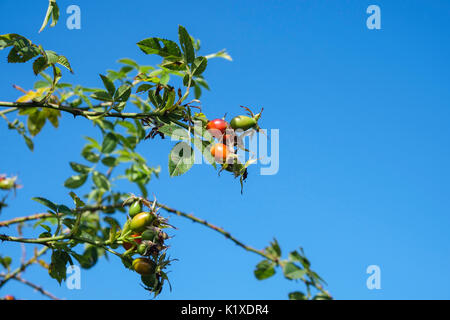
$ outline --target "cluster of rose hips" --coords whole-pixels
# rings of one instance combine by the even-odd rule
[[[240,115],[233,118],[229,123],[223,119],[215,119],[208,122],[206,128],[211,134],[215,138],[219,141],[211,147],[211,154],[218,163],[232,163],[232,154],[234,154],[234,148],[238,143],[238,139],[237,132],[243,132],[252,129],[259,130],[258,121],[261,115],[261,112],[255,115],[247,108],[242,107],[248,111],[250,116]]]
[[[126,251],[124,255],[130,257],[138,253],[141,257],[132,259],[131,267],[134,271],[141,275],[141,279],[148,289],[155,292],[161,291],[162,285],[161,276],[162,270],[170,261],[165,259],[165,254],[164,252],[167,248],[164,243],[169,237],[167,233],[161,229],[169,227],[165,219],[157,214],[155,209],[156,201],[153,204],[150,211],[143,211],[142,204],[145,200],[139,199],[133,201],[128,210],[129,216],[121,232],[123,240],[122,245]]]

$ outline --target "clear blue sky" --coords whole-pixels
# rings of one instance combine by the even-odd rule
[[[162,164],[161,179],[151,181],[149,188],[163,202],[206,219],[228,230],[248,244],[262,248],[275,236],[279,241],[285,254],[301,245],[312,262],[312,266],[329,284],[328,288],[336,299],[387,299],[450,298],[449,184],[450,178],[450,89],[450,27],[448,23],[450,2],[444,0],[378,1],[195,1],[59,1],[62,16],[58,25],[38,34],[47,2],[2,0],[0,4],[0,33],[19,33],[69,58],[76,75],[64,74],[64,81],[98,87],[102,86],[97,74],[118,66],[117,58],[128,57],[144,64],[158,61],[141,53],[135,43],[147,37],[158,36],[176,40],[178,23],[186,26],[190,33],[202,40],[202,52],[206,54],[226,47],[235,61],[212,60],[206,74],[212,89],[202,99],[205,112],[211,118],[239,112],[239,105],[264,107],[263,128],[280,128],[280,172],[273,176],[258,176],[256,168],[251,171],[244,194],[240,195],[238,182],[226,174],[219,178],[209,166],[196,166],[184,176],[169,179],[167,169],[167,154],[171,146],[169,142],[151,141],[140,147],[150,164]],[[170,250],[171,256],[180,260],[171,267],[172,292],[164,291],[161,299],[286,299],[287,293],[300,287],[278,276],[259,282],[252,274],[259,257],[246,252],[212,231],[173,216],[171,222],[179,227]],[[35,141],[35,152],[29,152],[20,137],[0,124],[0,172],[18,174],[24,187],[0,218],[5,219],[42,211],[43,207],[29,199],[34,196],[44,196],[57,202],[72,203],[62,182],[72,173],[68,161],[79,160],[84,135],[99,136],[89,122],[64,115],[61,127],[56,130],[47,126]],[[135,273],[124,271],[119,260],[113,257],[82,274],[82,290],[70,291],[47,277],[44,270],[35,266],[23,275],[41,284],[58,296],[70,299],[147,299],[146,292],[140,286]],[[28,89],[35,80],[30,65],[7,65],[5,52],[1,52],[0,76],[1,100],[15,100],[19,95],[10,85],[17,84]],[[82,30],[67,30],[65,8],[71,4],[80,5],[82,12]],[[382,30],[366,29],[366,9],[371,3],[381,6]],[[381,290],[368,290],[366,268],[373,263],[381,268]],[[10,282],[0,294],[12,293],[21,298],[42,298],[22,284]],[[19,248],[14,244],[2,243],[0,253],[11,253]]]

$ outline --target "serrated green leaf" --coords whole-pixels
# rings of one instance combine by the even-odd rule
[[[112,96],[109,95],[109,93],[103,90],[98,90],[90,95],[91,98],[98,100],[107,102],[111,102],[112,100]]]
[[[33,71],[35,75],[37,75],[41,72],[43,71],[48,67],[46,59],[43,57],[38,57],[33,63]]]
[[[68,60],[65,56],[61,55],[59,55],[58,58],[57,63],[63,66],[68,69],[72,74],[73,72],[73,70]]]
[[[45,54],[47,59],[47,63],[51,65],[57,63],[58,59],[58,54],[56,52],[49,50],[45,50]]]
[[[188,131],[174,124],[165,124],[159,128],[157,130],[167,136],[169,136],[174,140],[189,140],[191,137]]]
[[[114,100],[118,102],[126,102],[129,98],[131,94],[131,86],[124,84],[125,85],[121,85],[117,90],[114,96]]]
[[[181,175],[185,173],[190,169],[191,169],[194,163],[194,152],[191,146],[185,142],[178,142],[171,151],[169,155],[169,173],[171,177],[177,176]]]
[[[18,35],[14,35],[10,37],[11,41],[5,46],[13,45],[13,47],[10,51],[6,60],[10,63],[24,63],[37,56],[41,53],[39,49],[36,45],[32,44],[32,42],[26,38]]]
[[[179,41],[184,54],[183,55],[184,59],[187,63],[191,63],[194,61],[195,57],[195,53],[191,38],[187,31],[184,27],[180,25],[179,28],[178,32],[179,36]]]
[[[207,66],[207,60],[206,58],[201,56],[202,57],[199,57],[195,58],[192,68],[193,68],[193,74],[194,76],[198,76],[202,74],[205,70]]]
[[[162,57],[166,58],[170,58],[181,59],[181,50],[175,42],[168,40],[160,38],[152,37],[154,38],[149,38],[142,40],[137,43],[138,47],[146,54],[156,54]]]
[[[105,76],[101,74],[100,75],[100,76],[106,89],[109,94],[110,97],[114,96],[116,89],[112,80]]]

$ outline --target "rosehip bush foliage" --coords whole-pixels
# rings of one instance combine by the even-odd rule
[[[177,231],[167,218],[161,215],[161,210],[186,218],[219,232],[239,246],[264,258],[256,267],[254,273],[256,278],[262,280],[273,276],[279,266],[287,279],[303,283],[306,291],[289,292],[289,299],[327,299],[332,298],[323,287],[323,281],[310,267],[310,263],[301,248],[290,253],[286,259],[282,259],[281,249],[276,239],[264,250],[255,249],[236,239],[228,232],[192,215],[171,208],[149,197],[148,186],[151,180],[158,177],[162,168],[149,166],[145,157],[136,150],[140,143],[151,143],[151,139],[169,137],[178,141],[169,154],[168,169],[171,177],[183,174],[193,166],[194,152],[201,152],[207,163],[219,171],[225,170],[231,172],[240,181],[241,191],[251,162],[241,163],[236,155],[238,149],[243,148],[240,142],[243,137],[259,130],[260,113],[255,115],[247,108],[249,116],[238,114],[228,122],[215,116],[209,120],[200,106],[202,91],[211,89],[203,75],[212,58],[232,59],[224,50],[204,56],[200,54],[200,41],[191,36],[183,26],[178,27],[178,42],[156,37],[145,38],[136,44],[143,54],[160,56],[162,62],[158,66],[141,65],[127,57],[117,61],[122,65],[118,70],[109,70],[99,76],[100,89],[62,82],[63,75],[74,72],[67,56],[44,48],[21,35],[12,33],[0,35],[0,50],[9,50],[6,60],[10,63],[31,63],[33,74],[39,77],[33,88],[25,89],[14,86],[24,94],[15,102],[1,102],[0,114],[9,128],[22,136],[29,149],[33,151],[33,140],[41,131],[47,122],[57,129],[63,113],[90,120],[102,135],[100,140],[85,136],[86,143],[81,152],[83,163],[69,162],[73,174],[63,181],[73,202],[56,203],[43,196],[32,198],[46,208],[46,213],[30,215],[0,222],[0,239],[4,244],[9,241],[41,246],[30,261],[21,263],[17,269],[12,268],[14,262],[11,257],[0,255],[0,262],[4,269],[0,276],[0,288],[30,265],[36,263],[47,269],[50,276],[60,283],[65,280],[67,266],[76,262],[85,270],[94,267],[100,258],[115,254],[122,262],[124,267],[134,273],[144,288],[157,296],[170,282],[166,271],[175,260],[169,257],[168,242]],[[21,186],[16,183],[17,178],[0,175],[0,189],[5,193],[0,202],[0,210],[5,209],[7,196]],[[31,222],[36,236],[32,238],[4,234],[2,228],[17,224],[20,230]],[[41,32],[51,18],[54,27],[60,14],[55,0],[50,0]],[[116,187],[122,179],[135,185],[141,193],[137,196]],[[87,184],[91,186],[88,193],[79,195],[76,190]],[[121,214],[128,217],[122,225],[116,217]],[[41,257],[49,250],[52,255],[47,262]]]

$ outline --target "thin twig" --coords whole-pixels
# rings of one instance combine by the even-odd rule
[[[75,116],[91,117],[100,116],[106,117],[127,118],[145,118],[159,116],[162,114],[158,112],[136,113],[126,113],[114,112],[92,111],[87,111],[82,108],[76,108],[68,106],[51,103],[25,102],[12,102],[0,101],[0,107],[13,107],[19,109],[34,108],[38,107],[41,108],[45,108],[67,112]],[[8,112],[15,111],[10,108],[0,113],[2,116],[7,110]]]
[[[14,224],[28,221],[49,218],[54,218],[58,216],[52,213],[37,213],[39,214],[35,214],[27,216],[14,218],[9,220],[3,221],[0,222],[0,227],[5,227]],[[75,213],[93,211],[102,211],[120,208],[123,205],[119,204],[115,204],[117,205],[111,205],[87,206],[82,208],[74,209],[73,212]],[[59,214],[59,216],[63,216],[63,214]]]
[[[17,275],[12,278],[12,279],[16,280],[26,285],[31,287],[39,292],[44,295],[54,300],[62,300],[57,297],[53,295],[53,294],[46,290],[42,287],[35,284],[30,281],[27,280],[18,275]],[[5,276],[4,274],[0,274],[0,276],[4,277]]]
[[[15,277],[21,272],[25,270],[28,266],[36,262],[39,257],[46,253],[46,251],[50,248],[46,246],[39,251],[29,260],[24,264],[21,264],[21,266],[12,272],[5,275],[4,279],[0,281],[0,288],[7,282],[11,279]]]

